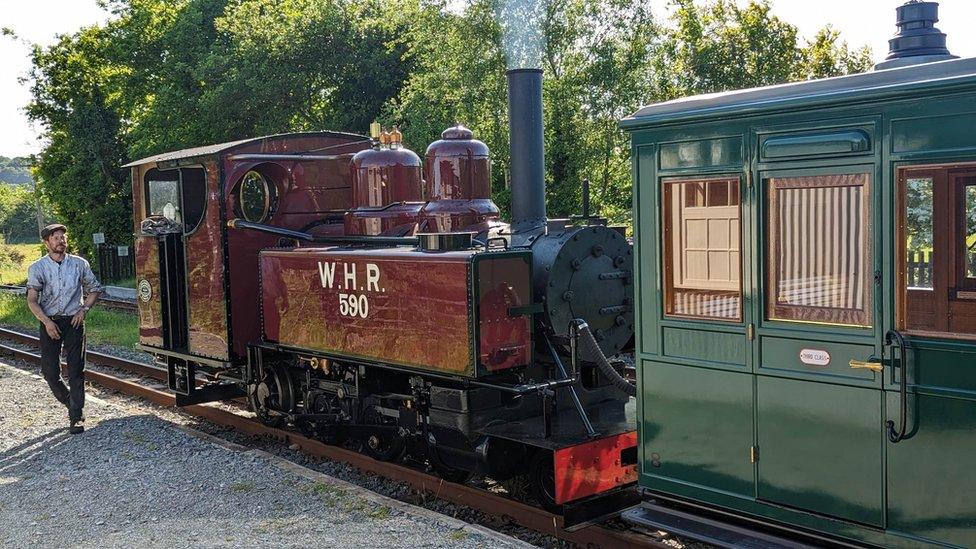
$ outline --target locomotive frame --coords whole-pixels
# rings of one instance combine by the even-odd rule
[[[478,475],[501,481],[524,475],[537,501],[573,526],[636,502],[636,443],[633,388],[604,355],[626,351],[633,341],[632,250],[621,230],[592,215],[573,220],[551,220],[545,217],[540,70],[509,71],[510,106],[523,114],[513,118],[513,224],[502,223],[490,196],[489,149],[462,126],[450,128],[426,150],[427,164],[403,146],[399,130],[364,136],[331,132],[284,134],[168,153],[132,162],[141,348],[166,366],[178,406],[243,396],[263,423],[294,427],[332,443],[352,443],[378,460],[398,460],[408,454],[451,481]]]

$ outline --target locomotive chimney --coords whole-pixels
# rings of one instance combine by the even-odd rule
[[[886,60],[874,66],[875,70],[894,68],[958,58],[951,54],[946,46],[946,35],[938,30],[934,25],[938,20],[938,3],[912,0],[896,8],[896,22],[898,30],[894,37],[889,40],[890,49]]]
[[[510,140],[511,194],[513,233],[526,232],[544,226],[546,221],[542,93],[542,69],[514,69],[507,71]]]

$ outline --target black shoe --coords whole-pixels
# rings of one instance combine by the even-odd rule
[[[84,418],[79,419],[70,421],[69,432],[71,434],[79,434],[84,432]]]

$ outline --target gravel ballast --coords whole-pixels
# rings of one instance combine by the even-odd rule
[[[518,540],[380,495],[264,452],[214,441],[148,413],[133,413],[132,409],[89,396],[86,406],[86,432],[80,435],[67,434],[67,414],[38,376],[0,362],[0,543],[8,546],[165,547],[236,546],[293,547],[326,546],[355,547],[523,547]]]

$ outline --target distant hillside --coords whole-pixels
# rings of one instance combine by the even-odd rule
[[[11,158],[0,156],[0,183],[7,183],[16,185],[27,184],[32,182],[29,170],[29,159],[25,157],[17,157]]]

